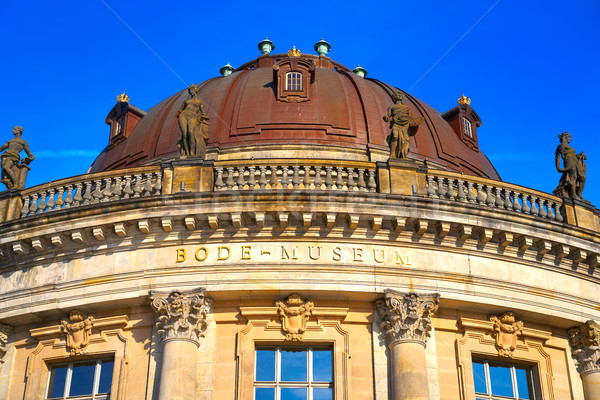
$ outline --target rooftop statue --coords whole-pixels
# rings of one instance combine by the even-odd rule
[[[204,158],[206,151],[206,146],[208,139],[208,116],[205,114],[203,102],[197,96],[198,89],[196,85],[191,85],[188,89],[189,97],[183,104],[176,115],[182,135],[180,143],[181,155],[188,156],[198,156]]]
[[[576,155],[574,149],[568,145],[571,140],[571,136],[569,132],[564,132],[558,136],[560,140],[560,145],[556,148],[555,157],[556,169],[563,174],[556,189],[552,192],[557,196],[581,200],[586,180],[586,166],[585,162],[586,158],[585,154],[582,152]],[[561,168],[560,163],[562,157],[564,168]]]
[[[407,155],[409,150],[409,137],[414,136],[417,132],[419,124],[424,121],[424,117],[412,118],[412,114],[410,108],[402,103],[403,94],[399,91],[393,93],[392,98],[395,104],[389,107],[386,114],[383,116],[383,120],[390,123],[391,134],[386,139],[390,147],[390,159],[407,159]]]
[[[4,183],[7,189],[23,189],[25,185],[26,171],[30,170],[29,163],[35,159],[34,155],[30,152],[27,142],[21,138],[23,128],[16,125],[13,129],[14,138],[8,141],[0,147],[0,151],[6,150],[0,156],[1,161],[0,164],[2,169],[0,182]],[[20,153],[23,149],[28,156],[20,160]]]

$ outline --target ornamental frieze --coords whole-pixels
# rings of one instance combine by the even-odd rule
[[[299,294],[292,294],[283,301],[277,301],[276,304],[282,327],[286,340],[291,341],[303,341],[303,335],[306,330],[307,322],[311,314],[311,310],[314,305],[311,301],[303,301]]]
[[[572,349],[572,353],[577,365],[581,372],[591,371],[600,369],[599,361],[600,359],[600,325],[593,321],[590,320],[580,326],[572,328],[567,331]]]
[[[71,355],[79,355],[84,353],[89,343],[94,321],[94,317],[90,315],[85,318],[81,311],[77,310],[72,310],[69,315],[69,320],[61,320],[61,331],[65,334],[66,340],[66,345],[67,349]]]
[[[499,356],[503,356],[512,357],[513,353],[516,348],[517,340],[517,335],[522,334],[523,326],[523,322],[517,321],[515,315],[511,312],[506,312],[497,316],[490,316],[490,321],[494,324],[493,327],[492,335],[495,339],[495,345]]]
[[[439,301],[439,294],[435,294],[419,295],[413,292],[404,294],[390,290],[386,290],[384,299],[377,301],[375,305],[383,322],[379,325],[387,337],[390,345],[398,342],[407,341],[417,341],[425,346],[428,338],[432,329],[431,319],[438,307]]]

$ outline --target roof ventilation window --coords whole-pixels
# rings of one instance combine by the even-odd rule
[[[276,95],[278,101],[294,103],[310,101],[311,85],[314,81],[315,68],[314,64],[298,56],[290,56],[282,58],[273,67],[273,80],[276,87]]]

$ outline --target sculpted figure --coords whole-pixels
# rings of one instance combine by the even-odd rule
[[[204,157],[206,152],[206,144],[208,140],[208,116],[205,114],[203,102],[197,96],[198,89],[195,85],[191,85],[188,89],[189,96],[176,114],[182,135],[180,143],[181,155],[197,156]]]
[[[383,116],[383,120],[390,123],[391,134],[386,138],[390,148],[390,159],[407,159],[407,155],[409,150],[409,137],[414,136],[417,132],[419,124],[425,119],[421,117],[413,119],[410,108],[402,103],[403,94],[398,90],[391,96],[395,104],[389,107],[386,114]]]
[[[560,140],[560,145],[556,148],[555,157],[556,169],[563,174],[556,189],[554,190],[554,194],[561,197],[568,197],[572,199],[582,199],[582,193],[585,185],[587,168],[585,163],[586,157],[583,152],[577,155],[575,154],[575,150],[569,146],[571,139],[569,132],[564,132],[558,136]],[[563,169],[560,164],[561,157],[563,162]]]
[[[20,168],[25,168],[29,169],[28,164],[35,159],[34,155],[30,152],[27,142],[21,138],[23,128],[19,126],[15,126],[13,129],[14,138],[8,141],[0,147],[0,151],[6,150],[0,156],[1,161],[0,164],[2,170],[0,182],[4,183],[8,189],[22,189],[19,184]],[[20,153],[23,149],[28,157],[20,160]]]

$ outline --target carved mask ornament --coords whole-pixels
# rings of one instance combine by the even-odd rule
[[[286,340],[293,341],[302,341],[304,332],[306,331],[307,322],[312,312],[311,310],[314,305],[311,301],[304,302],[298,294],[293,294],[283,301],[277,301],[276,304],[281,321],[282,327]]]
[[[519,321],[516,321],[515,316],[512,312],[506,312],[498,316],[491,316],[490,321],[494,323],[492,335],[495,338],[497,351],[499,356],[503,356],[512,357],[513,353],[516,348],[517,335],[522,334],[523,322]]]
[[[600,325],[590,319],[584,324],[578,327],[572,328],[567,331],[572,348],[573,349],[572,354],[577,363],[577,365],[581,372],[591,371],[600,369],[599,363],[600,357]]]
[[[69,321],[65,320],[61,321],[61,330],[66,336],[66,346],[71,355],[76,355],[83,354],[89,343],[90,336],[91,336],[94,317],[91,315],[86,318],[85,319],[81,311],[77,310],[72,310],[69,315]]]

